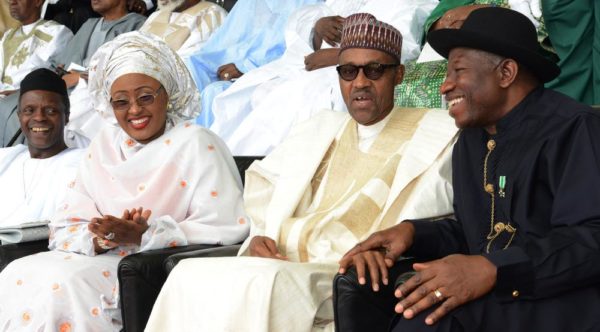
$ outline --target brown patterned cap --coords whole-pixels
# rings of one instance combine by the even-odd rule
[[[340,52],[350,48],[363,48],[379,50],[389,54],[397,58],[399,63],[401,61],[402,35],[398,30],[391,25],[376,19],[373,15],[366,13],[357,13],[347,17],[343,26],[340,47]]]

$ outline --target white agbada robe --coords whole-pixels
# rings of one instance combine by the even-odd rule
[[[67,190],[67,185],[73,181],[77,173],[77,169],[83,153],[83,149],[67,149],[49,158],[40,159],[31,157],[27,145],[19,145],[12,147],[0,149],[0,200],[0,227],[6,227],[32,221],[49,220],[65,197]]]
[[[155,37],[133,32],[124,34],[105,44],[96,52],[90,66],[90,92],[101,115],[116,122],[110,103],[110,88],[116,79],[130,73],[143,74],[154,78],[161,83],[168,96],[166,128],[164,133],[146,144],[138,143],[117,125],[108,126],[99,133],[85,152],[75,182],[71,183],[66,196],[51,219],[50,251],[12,261],[0,274],[0,328],[40,331],[119,331],[121,327],[117,274],[118,263],[122,257],[131,253],[187,244],[235,244],[246,238],[249,228],[243,205],[241,180],[231,154],[223,142],[213,133],[190,122],[197,114],[195,110],[199,104],[199,95],[181,59],[165,44]],[[137,207],[151,210],[147,229],[142,235],[140,245],[121,245],[102,254],[95,254],[94,236],[88,229],[90,219],[110,215],[120,218],[124,210]]]
[[[358,1],[330,0],[323,4],[307,6],[291,15],[286,28],[286,51],[280,59],[244,74],[228,89],[214,98],[213,105],[214,123],[209,128],[224,139],[234,155],[266,155],[284,139],[293,125],[309,118],[316,112],[322,109],[332,109],[338,111],[347,111],[339,87],[337,72],[333,66],[311,71],[305,71],[304,57],[312,53],[312,29],[319,18],[327,16],[339,15],[343,17],[360,12],[372,13],[378,20],[386,22],[397,28],[403,34],[402,56],[403,62],[417,57],[420,51],[420,41],[425,20],[437,4],[438,0],[410,0],[406,1],[384,0],[362,0]],[[322,48],[332,47],[323,42]]]
[[[385,228],[407,219],[418,219],[452,214],[451,152],[457,129],[445,110],[428,111],[419,122],[416,131],[402,147],[402,154],[390,187],[380,181],[370,182],[362,192],[380,203],[381,212],[365,234],[359,238],[340,225],[336,209],[328,215],[310,233],[307,246],[309,261],[300,263],[296,254],[289,248],[295,248],[301,237],[294,233],[295,223],[286,240],[286,253],[290,261],[284,261],[253,257],[238,257],[191,259],[181,261],[170,274],[155,304],[146,329],[151,332],[166,331],[289,331],[332,330],[332,280],[338,269],[338,261],[345,252],[374,231]],[[321,188],[327,180],[328,172],[313,199],[311,182],[334,141],[338,140],[350,118],[346,113],[326,112],[296,126],[287,139],[262,161],[254,163],[246,173],[245,205],[252,222],[251,233],[240,250],[240,255],[246,255],[249,242],[254,236],[263,235],[274,239],[281,247],[280,234],[283,223],[311,209],[319,198]],[[362,128],[358,126],[359,150],[368,149],[380,132],[381,128]],[[411,112],[409,108],[399,112]]]
[[[35,69],[49,66],[48,59],[56,53],[62,50],[73,36],[72,32],[64,26],[53,21],[39,20],[31,24],[8,30],[3,36],[0,42],[0,47],[2,50],[0,53],[0,91],[18,89],[21,81],[25,76]],[[26,38],[17,47],[8,54],[5,47],[9,39]]]
[[[227,11],[220,6],[209,2],[202,1],[194,6],[182,12],[164,12],[161,10],[152,13],[140,29],[143,32],[153,33],[165,41],[171,46],[171,40],[179,46],[175,49],[180,57],[185,58],[198,51],[213,33],[216,29],[220,27],[227,15]],[[159,34],[153,29],[162,30],[162,33]]]

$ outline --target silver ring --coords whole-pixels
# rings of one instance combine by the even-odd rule
[[[442,300],[443,298],[443,294],[438,290],[440,289],[436,289],[434,292],[435,297],[439,300]]]
[[[104,238],[107,240],[114,240],[115,238],[115,234],[114,232],[110,232],[106,234],[105,234]]]
[[[226,80],[229,79],[230,75],[229,73],[225,73],[223,76]]]

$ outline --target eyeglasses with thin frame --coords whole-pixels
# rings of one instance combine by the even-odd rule
[[[135,102],[138,107],[148,106],[154,103],[159,94],[160,90],[164,88],[162,85],[153,93],[145,92],[135,98]],[[120,99],[114,100],[111,96],[110,103],[114,111],[124,112],[129,111],[132,105],[130,99]]]
[[[350,64],[340,65],[336,67],[337,72],[342,79],[346,81],[351,81],[355,79],[361,69],[366,77],[371,80],[377,80],[382,77],[386,69],[390,68],[394,68],[400,65],[398,64],[390,64],[370,63],[368,64],[359,66]]]

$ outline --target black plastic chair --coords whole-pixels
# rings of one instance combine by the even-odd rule
[[[390,324],[395,315],[394,308],[398,301],[394,295],[395,286],[398,282],[397,280],[400,275],[405,272],[412,271],[412,267],[413,259],[402,259],[395,264],[389,271],[389,280],[397,282],[390,282],[387,286],[380,283],[380,291],[374,292],[371,287],[371,283],[368,273],[366,276],[366,284],[360,286],[355,268],[350,269],[343,275],[339,274],[335,276],[333,283],[333,297],[335,329],[340,332],[360,332],[367,331],[372,332],[385,331],[389,331]]]
[[[0,245],[0,272],[12,261],[29,255],[45,251],[48,251],[48,240],[40,240],[36,241],[26,242],[20,243]]]

